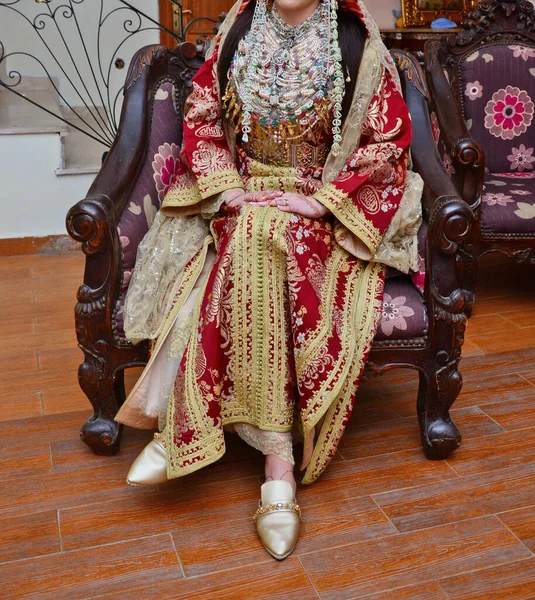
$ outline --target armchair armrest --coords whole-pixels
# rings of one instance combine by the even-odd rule
[[[115,310],[122,283],[122,252],[117,226],[143,163],[150,136],[152,97],[156,84],[168,75],[173,52],[164,46],[148,46],[138,51],[131,63],[125,85],[125,96],[121,114],[119,131],[101,168],[89,190],[86,198],[75,205],[68,212],[66,223],[68,233],[81,244],[86,257],[84,280],[78,291],[78,302],[75,310],[78,341],[84,351],[95,351],[95,339],[107,345],[124,344],[124,340],[114,339]]]
[[[432,306],[435,317],[442,320],[464,322],[471,313],[475,297],[476,273],[476,265],[467,248],[476,219],[473,210],[459,196],[442,195],[435,198],[429,213],[429,225],[427,249],[428,281],[427,297],[429,306]]]
[[[440,58],[441,41],[428,41],[425,46],[425,58],[428,84],[431,91],[431,101],[438,120],[443,139],[456,171],[457,181],[457,187],[461,196],[474,210],[478,211],[481,199],[484,171],[484,154],[481,148],[471,136],[466,126],[453,92],[444,72]]]
[[[88,419],[82,428],[81,437],[98,454],[113,454],[119,448],[121,428],[113,419],[125,396],[124,383],[124,368],[144,365],[147,358],[147,345],[143,343],[134,347],[125,340],[118,325],[125,262],[118,227],[124,235],[122,218],[133,193],[147,185],[145,180],[152,181],[153,145],[157,150],[164,131],[174,139],[165,139],[179,146],[181,134],[181,120],[171,106],[172,133],[165,127],[154,126],[162,112],[155,108],[156,93],[164,84],[174,95],[175,107],[183,106],[193,75],[202,62],[194,44],[181,44],[175,51],[162,46],[149,46],[140,50],[133,59],[125,83],[125,95],[118,133],[105,161],[86,198],[71,208],[67,216],[67,230],[72,237],[81,243],[86,259],[83,283],[78,290],[75,316],[78,344],[84,353],[84,359],[78,372],[80,386],[94,406],[94,415]],[[129,237],[129,247],[134,248],[138,245]]]
[[[427,274],[425,295],[428,309],[436,318],[464,321],[472,309],[475,286],[475,266],[466,248],[469,243],[476,218],[473,210],[460,196],[443,165],[438,152],[432,132],[429,110],[429,100],[424,78],[420,66],[407,51],[395,50],[392,54],[399,70],[404,96],[409,108],[414,127],[414,134],[411,150],[414,168],[421,176],[424,182],[423,206],[428,223],[426,258]],[[430,319],[432,327],[436,319]]]

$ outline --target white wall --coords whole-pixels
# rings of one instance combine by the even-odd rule
[[[400,0],[369,0],[365,2],[368,9],[380,28],[391,28],[395,27],[395,20],[391,10],[395,8],[400,9]]]
[[[74,177],[57,177],[54,172],[59,163],[60,145],[59,134],[34,134],[30,135],[0,135],[0,155],[2,159],[0,169],[0,205],[1,215],[0,238],[7,238],[66,234],[65,219],[68,209],[78,201],[84,198],[93,179],[92,175],[81,175]]]
[[[39,121],[31,115],[24,123],[25,130],[35,128],[35,133],[28,135],[0,135],[0,215],[0,238],[65,234],[65,217],[68,210],[74,203],[84,198],[94,175],[56,176],[55,171],[60,165],[60,142],[58,133],[40,133]],[[30,25],[24,18],[3,6],[0,10],[0,39],[7,54],[23,51],[39,57],[52,75],[58,78],[61,93],[67,102],[80,107],[83,103],[68,83],[67,78]],[[124,81],[128,64],[134,52],[144,45],[159,42],[159,32],[155,30],[136,35],[115,54],[116,47],[125,37],[123,26],[125,19],[133,15],[132,11],[121,10],[106,21],[101,31],[100,53],[105,80],[109,63],[116,57],[122,58],[127,65],[121,71],[112,66],[110,81],[110,97],[114,98]],[[46,41],[66,72],[80,88],[82,79],[89,91],[83,93],[84,100],[88,100],[88,93],[94,97],[97,105],[102,104],[73,19],[67,17],[60,11],[59,21],[75,61],[70,60],[53,22],[49,19],[41,19],[48,23],[42,33]],[[101,0],[85,0],[79,4],[72,1],[89,54],[95,66],[98,52],[97,35]],[[30,0],[23,0],[15,5],[32,21],[40,13],[70,4],[67,0],[55,0],[48,5]],[[30,77],[43,77],[43,71],[36,61],[17,55],[7,59],[7,70],[17,70]],[[158,20],[158,0],[130,0],[130,3]],[[7,96],[14,97],[10,92],[0,93],[0,114],[8,121],[0,123],[0,129],[10,126],[11,109],[2,111]],[[114,9],[123,6],[116,0],[103,0],[104,16]],[[98,83],[102,86],[102,79],[98,68],[94,67]],[[116,111],[122,107],[119,100]]]

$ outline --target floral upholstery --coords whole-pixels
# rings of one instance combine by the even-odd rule
[[[410,277],[402,275],[400,276],[387,278],[385,287],[382,318],[374,342],[384,342],[388,339],[389,345],[403,344],[406,340],[422,340],[427,335],[428,325],[428,318],[426,308],[421,294],[415,286]]]
[[[483,234],[510,234],[531,235],[535,237],[535,173],[525,171],[516,173],[486,173],[483,196],[482,227]]]
[[[508,43],[487,45],[466,57],[461,66],[462,98],[463,114],[471,134],[484,151],[486,168],[492,173],[523,173],[534,169],[535,124],[534,120],[535,102],[535,47]]]
[[[451,176],[455,174],[455,169],[453,165],[452,160],[447,151],[443,136],[442,136],[437,117],[435,112],[431,112],[430,116],[432,133],[441,159],[445,169],[447,173]]]
[[[115,318],[115,334],[124,340],[122,308],[136,258],[137,248],[152,223],[167,189],[172,182],[176,170],[182,134],[182,119],[177,117],[175,102],[175,90],[172,82],[164,82],[155,93],[151,123],[149,147],[131,194],[130,200],[122,215],[118,227],[123,256],[123,278],[122,291],[117,304]]]

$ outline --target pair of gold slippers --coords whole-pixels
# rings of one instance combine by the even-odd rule
[[[264,483],[261,487],[261,498],[258,508],[253,517],[259,537],[264,547],[271,556],[278,560],[282,560],[291,554],[297,542],[300,526],[301,509],[295,500],[292,487],[288,482],[280,480],[275,480]],[[167,464],[165,447],[157,438],[147,445],[132,465],[127,477],[127,484],[135,486],[155,485],[167,482]]]

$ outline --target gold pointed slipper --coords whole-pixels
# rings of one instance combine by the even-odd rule
[[[156,434],[155,439],[146,446],[133,463],[130,469],[126,480],[129,485],[138,486],[157,485],[168,481],[167,474],[167,459],[165,446],[160,436]]]
[[[261,499],[258,509],[253,517],[259,537],[264,547],[271,556],[278,560],[282,560],[291,554],[295,547],[299,535],[301,510],[294,497],[292,487],[287,481],[275,480],[262,484],[261,489]]]

